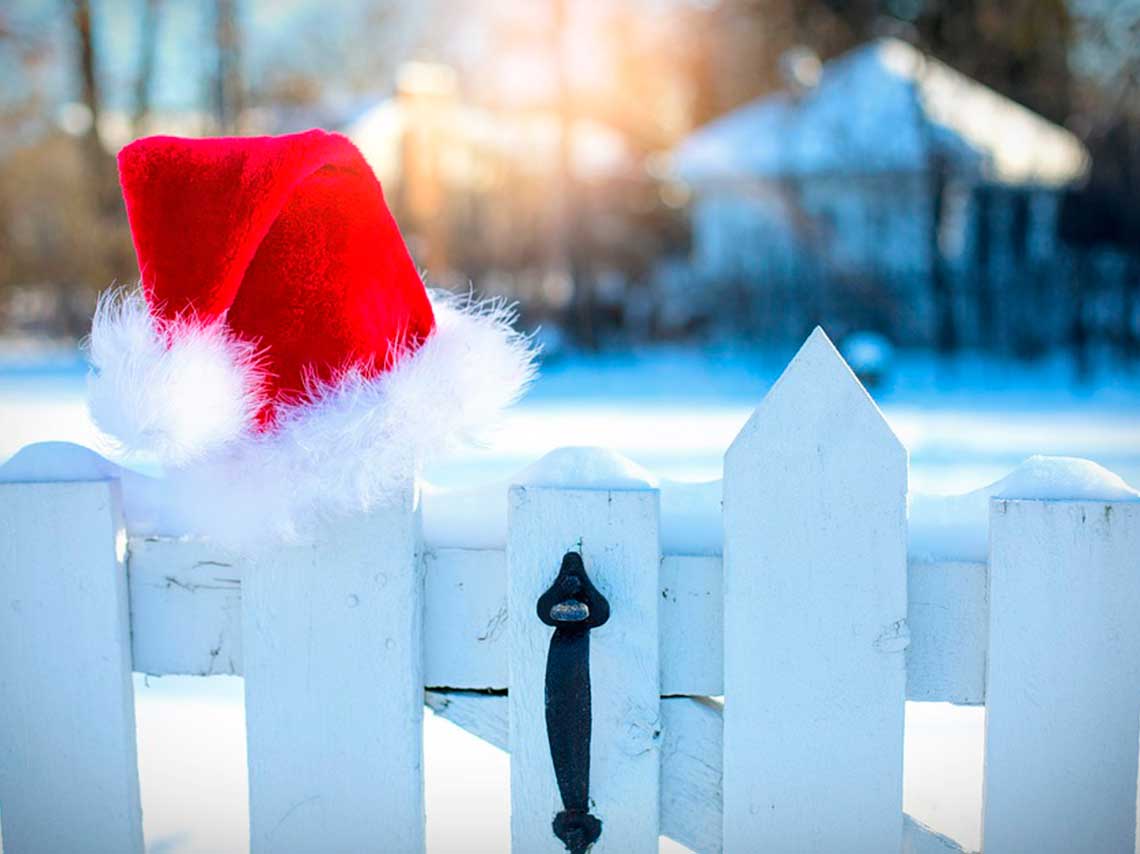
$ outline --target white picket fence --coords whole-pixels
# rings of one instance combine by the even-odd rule
[[[424,850],[422,705],[511,753],[511,834],[515,852],[558,852],[550,821],[561,808],[545,732],[543,674],[551,630],[534,616],[537,597],[551,584],[567,549],[579,549],[590,577],[611,603],[611,620],[591,633],[593,728],[590,794],[604,830],[594,850],[616,854],[657,851],[662,833],[699,852],[948,852],[961,850],[902,813],[904,700],[986,704],[984,841],[986,852],[1134,852],[1140,715],[1140,504],[996,499],[991,506],[989,563],[907,562],[907,454],[825,336],[815,333],[759,407],[725,457],[723,557],[661,554],[657,491],[521,486],[510,489],[507,549],[422,548],[415,501],[330,527],[315,545],[280,547],[243,562],[202,541],[126,537],[115,480],[0,484],[0,813],[6,854],[143,851],[131,674],[244,675],[253,852],[415,852]]]

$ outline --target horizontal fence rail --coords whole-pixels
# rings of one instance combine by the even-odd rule
[[[152,675],[242,675],[241,595],[247,563],[203,542],[132,538],[130,568],[133,658],[135,671]],[[425,577],[424,687],[499,691],[509,687],[509,655],[506,551],[445,548],[424,550],[421,558]],[[980,706],[985,700],[986,637],[988,618],[985,563],[915,561],[909,563],[907,618],[911,640],[906,662],[908,699]],[[661,558],[658,590],[660,689],[663,696],[723,696],[724,608],[722,558],[715,556],[666,555]]]
[[[984,833],[986,854],[1081,851],[1134,854],[1140,728],[1140,501],[999,499],[990,503],[990,557],[984,562],[907,559],[906,453],[823,333],[816,331],[763,402],[725,458],[724,555],[661,554],[660,494],[649,485],[608,483],[603,464],[581,482],[537,476],[510,489],[505,549],[425,548],[414,493],[367,515],[327,522],[314,540],[241,556],[192,538],[126,537],[119,486],[99,461],[81,471],[0,484],[0,806],[5,854],[68,851],[142,854],[131,671],[157,675],[243,675],[245,682],[252,852],[419,852],[424,850],[423,705],[511,754],[512,836],[515,852],[566,850],[552,832],[556,814],[572,813],[547,728],[552,628],[538,617],[537,600],[552,588],[566,554],[574,552],[609,609],[608,620],[589,631],[588,815],[601,826],[595,854],[654,850],[662,833],[699,852],[834,850],[872,854],[948,854],[962,849],[902,813],[903,710],[906,699],[986,706]]]

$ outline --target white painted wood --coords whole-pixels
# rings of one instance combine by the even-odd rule
[[[990,626],[983,833],[986,854],[1072,852],[1133,854],[1135,843],[1137,752],[1140,716],[1140,503],[1119,503],[995,500],[990,505]]]
[[[723,704],[707,698],[667,697],[661,703],[664,728],[661,758],[661,833],[701,854],[715,854],[721,850],[722,828],[722,724]],[[469,692],[428,692],[427,703],[436,713],[501,749],[508,749],[508,704],[506,696]],[[902,854],[960,854],[963,850],[957,843],[904,814]]]
[[[660,782],[661,833],[702,854],[720,851],[721,835],[721,785],[722,741],[721,704],[705,698],[668,697],[661,700],[663,731]],[[508,701],[506,696],[467,692],[427,692],[427,704],[435,713],[499,748],[508,751]]]
[[[506,558],[502,550],[473,550],[444,549],[425,553],[425,625],[430,628],[426,634],[425,668],[427,685],[470,689],[506,689],[509,679]]]
[[[985,563],[912,561],[909,565],[907,619],[912,639],[907,654],[907,698],[916,701],[941,701],[964,705],[979,705],[985,702],[985,670],[989,615],[986,603],[987,567]]]
[[[243,562],[206,543],[169,539],[131,538],[129,562],[134,670],[153,675],[242,674],[240,601]],[[502,608],[506,595],[506,560],[504,551],[451,548],[426,551],[423,557],[425,573],[425,686],[465,690],[505,690],[508,686],[508,646]],[[984,564],[911,562],[908,615],[912,643],[907,651],[908,699],[975,705],[984,703],[986,639],[988,628]],[[721,558],[713,556],[666,555],[661,564],[660,643],[661,690],[663,695],[718,696],[723,694],[723,603]]]
[[[509,713],[507,696],[503,694],[494,694],[460,691],[425,691],[425,704],[436,714],[504,751],[509,751]]]
[[[656,490],[591,490],[538,487],[511,487],[508,509],[508,603],[513,617],[510,623],[510,738],[511,746],[512,850],[525,854],[557,853],[565,850],[551,831],[551,821],[562,808],[548,747],[544,710],[544,679],[546,658],[553,630],[537,619],[536,602],[557,575],[564,553],[580,549],[590,579],[611,604],[610,621],[590,633],[590,660],[593,722],[590,791],[594,814],[603,822],[603,832],[593,850],[601,854],[634,854],[657,851],[659,834],[660,706],[658,633],[659,587],[659,496]]]
[[[908,815],[904,814],[902,854],[964,854],[964,850],[957,842],[946,836],[939,834],[915,819]]]
[[[281,546],[260,553],[243,578],[242,610],[250,802],[251,851],[255,854],[330,852],[418,852],[424,848],[422,749],[422,575],[416,555],[417,520],[409,493],[405,505],[330,523],[315,546]]]
[[[153,675],[181,674],[190,675],[240,674],[242,657],[241,608],[241,561],[211,544],[200,541],[145,538],[132,538],[129,545],[130,591],[132,622],[132,645],[135,670]]]
[[[660,574],[661,597],[659,614],[661,633],[659,641],[662,695],[716,696],[723,693],[723,609],[724,605],[722,563],[720,557],[693,557],[667,556],[662,559]]]
[[[53,854],[76,851],[104,854],[130,854],[143,851],[131,670],[125,542],[117,481],[0,484],[0,809],[5,849],[10,854]]]
[[[722,789],[723,767],[723,703],[705,698],[667,698],[662,702],[665,736],[662,758],[661,807],[662,833],[701,854],[714,854],[722,850],[723,806]],[[963,849],[954,841],[933,831],[904,813],[901,854],[962,854]]]
[[[662,700],[663,734],[661,792],[661,833],[695,851],[706,854],[722,851],[723,713],[723,704],[707,698],[676,698]]]
[[[725,791],[724,839],[726,852],[863,852],[875,854],[900,850],[906,650],[906,453],[876,407],[821,330],[815,331],[760,405],[726,455],[724,493],[725,554]]]

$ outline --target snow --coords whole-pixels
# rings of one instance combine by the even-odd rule
[[[506,537],[506,495],[509,483],[603,489],[659,488],[661,499],[661,539],[665,554],[720,555],[723,541],[721,518],[722,481],[689,482],[658,478],[626,457],[604,448],[559,448],[509,480],[470,489],[448,489],[426,484],[423,490],[424,542],[436,547],[504,548]],[[999,481],[968,493],[944,495],[914,492],[910,493],[909,556],[925,560],[986,560],[990,498],[1046,500],[1140,501],[1140,493],[1117,475],[1092,461],[1073,457],[1033,455]]]
[[[660,490],[662,550],[668,554],[717,555],[721,553],[721,481],[687,482],[656,478],[644,469],[613,451],[602,449],[567,448],[555,451],[515,477],[473,488],[451,489],[426,483],[422,485],[421,502],[424,542],[432,548],[505,549],[507,526],[507,492],[511,484],[599,489],[656,488]],[[588,467],[582,472],[571,467],[582,451],[597,453],[596,458],[583,460]],[[546,467],[550,457],[561,457],[554,460]]]
[[[524,486],[575,488],[606,490],[637,489],[656,488],[657,480],[653,475],[633,461],[611,449],[596,447],[571,446],[557,449],[549,453],[523,471],[515,482]]]
[[[1043,500],[1108,501],[1140,501],[1140,493],[1118,476],[1092,461],[1070,457],[1032,456],[1001,480],[977,490],[957,495],[911,493],[909,511],[909,552],[912,559],[982,561],[987,560],[989,504],[992,498]]]
[[[530,396],[511,412],[485,447],[428,466],[422,488],[424,537],[431,547],[503,548],[505,542],[507,491],[512,483],[608,488],[659,488],[662,547],[669,554],[715,555],[721,553],[720,480],[723,453],[783,365],[785,354],[666,350],[589,358],[575,357],[548,364]],[[918,558],[985,559],[989,497],[1061,497],[1130,500],[1135,494],[1123,479],[1113,480],[1102,465],[1140,484],[1140,377],[1127,373],[1107,374],[1095,388],[1074,388],[1064,361],[1020,367],[968,358],[942,365],[903,352],[876,397],[893,429],[911,452],[911,555]],[[130,532],[135,535],[179,534],[178,524],[164,505],[164,490],[154,468],[118,469],[89,451],[55,443],[20,448],[41,439],[65,440],[106,451],[85,412],[83,363],[65,358],[52,364],[0,367],[0,456],[16,454],[0,471],[0,479],[19,480],[121,476]],[[1055,457],[1021,463],[1034,450]],[[1097,463],[1059,459],[1086,455]]]
[[[512,485],[608,490],[650,489],[658,487],[657,479],[643,467],[612,449],[587,446],[569,446],[553,450],[512,477],[468,488],[451,489],[435,486],[428,482],[422,483],[421,502],[424,540],[430,547],[505,548],[507,523],[507,493]]]
[[[641,466],[614,450],[596,447],[570,446],[552,451],[511,478],[468,489],[449,489],[425,483],[422,490],[422,519],[425,544],[434,547],[462,547],[484,549],[505,548],[507,529],[507,491],[512,484],[534,486],[605,490],[660,489],[661,543],[665,552],[676,554],[719,554],[721,550],[721,481],[689,482],[660,479]]]
[[[509,481],[496,482],[471,488],[451,489],[433,486],[430,482],[421,483],[421,515],[425,545],[435,548],[501,549],[505,547],[505,534],[507,526],[507,493]]]
[[[120,467],[88,448],[68,442],[49,441],[36,443],[23,447],[0,467],[0,483],[34,483],[73,481],[96,481],[119,477],[122,471]]]
[[[133,535],[148,535],[170,531],[175,535],[180,534],[162,521],[166,516],[166,495],[162,480],[123,467],[107,459],[89,448],[68,442],[49,441],[26,445],[0,466],[0,483],[56,482],[116,479],[120,481],[124,514],[128,532]]]
[[[995,498],[1015,499],[1094,501],[1127,501],[1140,499],[1140,492],[1130,486],[1119,476],[1092,461],[1070,457],[1033,456],[996,485]]]
[[[719,554],[722,454],[786,362],[787,353],[689,349],[568,358],[547,364],[537,385],[484,448],[428,467],[423,494],[425,534],[429,544],[500,547],[506,524],[506,487],[528,466],[559,446],[608,445],[656,475],[661,495],[663,549],[670,553]],[[1029,453],[1087,457],[1140,485],[1140,374],[1120,370],[1102,374],[1094,387],[1073,386],[1070,366],[1062,360],[1021,366],[966,357],[943,364],[900,351],[889,381],[874,394],[889,422],[911,452],[912,550],[984,557],[988,494],[1009,491],[1008,497],[1123,497],[1132,488],[1102,477],[1094,464],[1047,461],[1018,466]],[[138,676],[136,690],[145,831],[152,852],[247,851],[245,754],[241,679]],[[977,851],[980,844],[983,709],[908,703],[904,807],[910,814]],[[469,851],[471,838],[484,843],[482,850],[503,850],[508,822],[508,757],[429,714],[425,722],[429,852]],[[46,364],[0,365],[0,461],[27,445],[50,439],[103,449],[83,405],[85,367],[77,358]],[[2,468],[6,479],[103,475],[102,463],[90,451],[28,449]],[[136,531],[141,522],[134,495],[155,482],[124,471],[128,514]],[[474,828],[459,845],[454,827]]]
[[[705,555],[720,555],[723,545],[723,536],[721,518],[722,480],[700,482],[668,481],[661,482],[661,539],[663,551],[672,554]]]

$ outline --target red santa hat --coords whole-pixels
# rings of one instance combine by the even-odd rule
[[[88,397],[94,421],[126,452],[152,452],[165,465],[175,514],[188,529],[234,542],[258,538],[265,533],[294,537],[313,519],[329,512],[365,510],[397,493],[425,455],[471,435],[517,398],[533,376],[533,354],[527,340],[512,329],[508,307],[426,292],[375,177],[356,147],[344,136],[315,130],[282,137],[195,139],[151,137],[130,144],[119,155],[119,174],[141,274],[140,291],[105,295],[97,308],[89,344],[92,372]]]

